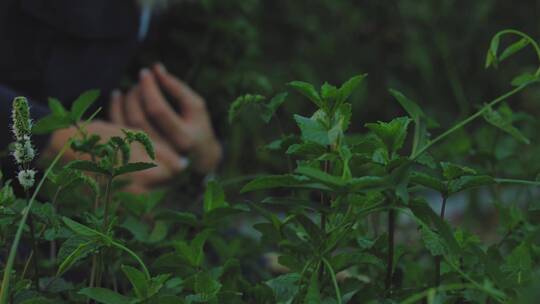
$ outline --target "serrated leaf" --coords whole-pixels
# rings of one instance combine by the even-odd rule
[[[516,280],[518,284],[521,284],[528,276],[533,268],[532,258],[530,252],[529,247],[525,243],[521,243],[521,244],[512,250],[512,251],[506,258],[505,264],[501,268],[502,271],[511,273]]]
[[[99,303],[108,304],[128,304],[132,303],[132,298],[127,297],[108,289],[102,288],[84,288],[78,292],[78,293],[87,297]]]
[[[443,182],[431,176],[421,172],[412,172],[410,180],[415,183],[442,193],[446,192],[446,189]]]
[[[448,254],[448,249],[446,245],[439,235],[434,232],[430,229],[426,227],[421,227],[420,231],[422,235],[422,239],[426,247],[430,252],[433,256],[437,256],[444,255]]]
[[[484,110],[483,115],[484,119],[489,123],[494,126],[509,134],[517,140],[522,143],[526,144],[530,144],[530,141],[516,128],[512,124],[512,120],[511,113],[508,115],[503,115],[501,112],[493,110],[490,106]]]
[[[447,180],[452,180],[467,175],[476,175],[477,173],[474,169],[464,166],[448,162],[441,162],[440,164],[443,171],[443,177]]]
[[[287,84],[316,104],[319,108],[323,108],[323,103],[320,96],[319,95],[313,85],[310,84],[305,82],[299,81],[294,81]]]
[[[152,163],[140,162],[135,162],[133,163],[129,163],[118,168],[116,168],[115,167],[113,176],[119,176],[125,174],[141,171],[156,167],[156,164]]]
[[[339,103],[341,103],[345,102],[358,87],[362,81],[366,78],[367,74],[360,74],[362,75],[357,75],[352,77],[344,83],[343,83],[339,89]]]
[[[389,152],[395,152],[402,147],[407,135],[407,128],[411,120],[407,117],[398,117],[389,122],[366,123],[368,124],[364,125],[371,130],[385,145]]]
[[[91,161],[83,160],[75,160],[70,162],[64,167],[66,168],[79,170],[84,171],[93,172],[102,174],[109,175],[110,173],[107,169],[102,167],[95,163]]]
[[[229,123],[232,123],[242,109],[247,105],[257,104],[261,104],[265,99],[265,97],[261,95],[258,95],[246,94],[235,99],[229,108],[228,117]]]
[[[448,185],[448,193],[451,194],[478,187],[490,185],[496,182],[494,180],[491,176],[481,175],[479,176],[463,176],[457,179],[450,181]]]
[[[76,122],[79,121],[91,105],[96,101],[100,94],[99,90],[89,90],[80,95],[73,103],[71,107],[71,119]]]
[[[296,122],[301,131],[302,139],[309,142],[313,142],[325,146],[331,144],[328,128],[323,125],[319,120],[313,118],[309,118],[298,115],[293,115]]]
[[[211,274],[207,272],[202,272],[195,275],[194,287],[194,291],[198,294],[202,295],[204,299],[205,298],[209,298],[217,295],[223,285],[213,278]]]
[[[262,118],[264,122],[268,123],[271,119],[279,107],[285,102],[288,95],[288,94],[289,93],[285,92],[276,95],[266,104],[261,115],[261,119]]]
[[[252,191],[268,189],[286,187],[291,187],[304,184],[308,182],[307,178],[301,176],[291,175],[268,175],[258,177],[251,181],[247,184],[241,189],[241,193],[244,193]]]
[[[286,304],[291,303],[291,301],[298,292],[299,287],[298,284],[301,278],[298,273],[291,273],[289,274],[281,275],[265,282],[265,284],[271,288],[274,294],[276,304]]]

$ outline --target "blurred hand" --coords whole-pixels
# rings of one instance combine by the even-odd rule
[[[179,153],[192,155],[194,168],[201,173],[208,173],[216,168],[222,158],[222,147],[215,137],[204,99],[196,93],[184,83],[166,71],[163,65],[159,64],[154,66],[152,70],[144,69],[140,71],[140,81],[138,85],[131,89],[124,99],[116,99],[113,103],[113,122],[125,124],[129,127],[137,128],[147,132],[152,139],[171,146]],[[162,94],[160,85],[164,88],[179,106],[181,114],[177,113]],[[121,114],[123,108],[125,114],[122,119],[114,117]]]
[[[155,142],[154,145],[156,153],[156,161],[150,159],[142,147],[138,144],[133,144],[131,152],[131,162],[155,162],[157,167],[128,175],[132,180],[132,184],[125,190],[136,193],[142,193],[147,191],[151,187],[169,180],[173,175],[183,170],[187,165],[177,153],[169,146],[159,142]],[[87,133],[100,135],[103,142],[114,136],[123,136],[121,129],[127,127],[123,125],[97,120],[90,123],[86,126]],[[48,146],[43,153],[43,157],[54,157],[69,138],[76,136],[77,132],[76,127],[64,129],[53,132]],[[84,158],[89,160],[89,157],[82,157],[72,150],[68,149],[64,155],[63,159],[67,161]]]

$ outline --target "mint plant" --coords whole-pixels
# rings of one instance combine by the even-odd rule
[[[233,125],[247,112],[269,126],[275,136],[264,150],[276,152],[289,169],[285,172],[230,179],[210,179],[193,208],[181,206],[162,189],[138,195],[122,191],[127,174],[152,168],[154,163],[132,162],[132,147],[139,144],[152,160],[156,156],[150,139],[144,132],[124,129],[122,135],[104,139],[85,128],[100,110],[85,116],[98,94],[97,90],[83,93],[68,110],[56,99],[49,99],[50,115],[33,124],[24,97],[14,99],[14,158],[23,174],[17,178],[27,195],[19,199],[10,181],[0,180],[0,262],[2,273],[0,304],[31,303],[367,303],[527,303],[538,297],[535,288],[540,279],[538,245],[539,215],[534,188],[540,185],[537,172],[516,169],[508,160],[517,150],[523,160],[536,152],[534,140],[530,140],[533,119],[510,108],[511,97],[539,81],[540,69],[522,74],[511,80],[512,89],[481,106],[476,112],[443,132],[420,105],[394,88],[388,91],[404,111],[402,115],[388,121],[358,122],[353,118],[353,93],[363,85],[368,75],[359,74],[337,86],[326,83],[319,87],[303,81],[289,82],[287,92],[278,93],[268,100],[260,94],[246,94],[236,99],[229,108],[228,120]],[[500,222],[495,240],[490,240],[465,225],[456,225],[447,215],[456,198],[472,207],[493,202]],[[31,162],[38,153],[30,142],[32,133],[46,133],[69,127],[79,131],[49,164],[38,183]],[[507,29],[493,36],[486,58],[486,67],[497,67],[529,45],[540,58],[540,47],[527,34]],[[311,110],[310,114],[295,114],[284,120],[284,104],[304,100]],[[59,163],[67,148],[77,152],[78,160]],[[239,196],[233,186],[247,180]],[[503,37],[518,39],[502,48]],[[472,151],[468,155],[458,154],[460,145]],[[484,219],[478,212],[474,221],[482,226]],[[278,261],[263,258],[271,251]],[[511,205],[506,202],[508,194],[516,199]],[[252,231],[244,221],[254,222]],[[288,133],[291,123],[295,132]]]

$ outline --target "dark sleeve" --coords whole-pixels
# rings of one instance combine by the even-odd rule
[[[12,102],[15,96],[22,96],[8,87],[0,84],[0,127],[2,131],[0,131],[0,139],[1,163],[2,170],[5,175],[8,175],[13,163],[10,158],[9,151],[7,151],[9,145],[13,140],[13,136],[11,130],[11,124]],[[30,114],[34,122],[45,116],[48,115],[49,111],[47,107],[38,103],[29,100],[30,106]],[[33,136],[32,141],[38,152],[43,150],[47,145],[50,135],[41,135],[39,136]]]

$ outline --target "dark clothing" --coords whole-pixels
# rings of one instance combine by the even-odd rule
[[[8,144],[13,141],[8,131],[11,121],[11,103],[14,96],[19,95],[26,96],[31,102],[31,114],[35,121],[48,113],[46,105],[48,97],[54,97],[62,101],[67,108],[79,94],[90,89],[101,89],[101,96],[94,108],[106,105],[111,90],[118,86],[123,73],[135,51],[138,44],[137,40],[139,17],[139,11],[135,0],[0,0],[0,126],[4,131],[0,133],[0,151],[5,150]],[[38,149],[42,149],[48,138],[35,136],[34,141]]]
[[[46,106],[48,96],[57,98],[68,107],[79,94],[90,89],[101,89],[101,96],[95,107],[106,105],[111,90],[118,85],[125,69],[138,44],[137,35],[139,13],[135,0],[1,0],[0,9],[0,127],[7,129],[10,123],[11,102],[14,95],[27,96],[31,101],[32,118],[37,119],[48,113]],[[12,139],[8,132],[1,132],[0,137],[0,150],[3,150]]]

